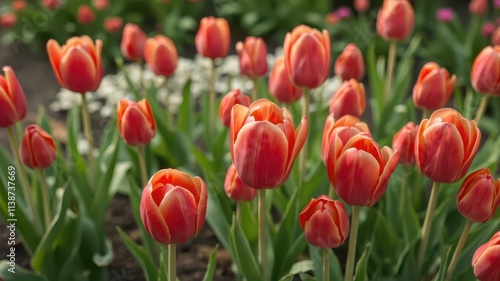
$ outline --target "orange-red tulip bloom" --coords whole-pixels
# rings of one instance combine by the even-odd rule
[[[231,164],[226,174],[224,185],[224,190],[228,198],[237,201],[252,201],[257,194],[257,190],[248,186],[242,181],[237,172],[234,164]]]
[[[170,244],[180,244],[197,235],[200,231],[205,221],[207,202],[207,190],[205,182],[200,177],[192,177],[185,173],[174,169],[163,169],[154,174],[143,191],[140,206],[141,219],[146,229],[157,242],[167,245]]]
[[[29,125],[24,132],[19,150],[20,156],[23,163],[28,167],[32,169],[40,168],[43,169],[50,166],[56,158],[57,154],[57,148],[54,140],[47,132],[36,125]]]
[[[220,103],[219,110],[219,118],[222,124],[226,127],[230,128],[231,113],[232,109],[235,104],[239,104],[248,107],[250,104],[250,98],[242,93],[240,89],[234,89],[225,95],[222,99]]]
[[[471,0],[468,7],[471,14],[478,16],[482,16],[486,14],[488,10],[488,1],[486,0]]]
[[[102,41],[98,39],[95,44],[90,37],[85,35],[80,37],[72,37],[61,47],[54,39],[50,39],[47,43],[47,50],[50,62],[56,77],[61,86],[71,91],[83,94],[88,91],[94,91],[99,87],[103,74],[103,65],[101,57]]]
[[[253,78],[263,76],[267,73],[268,69],[267,58],[267,47],[263,39],[250,36],[245,38],[244,42],[238,42],[236,45],[236,50],[239,58],[240,68],[241,74]]]
[[[350,42],[344,49],[337,59],[335,63],[334,69],[335,75],[339,76],[344,81],[352,79],[360,80],[363,76],[365,71],[365,66],[363,57],[361,52],[359,48],[354,44]]]
[[[365,90],[363,84],[358,82],[354,78],[348,81],[344,81],[342,85],[338,89],[332,98],[330,102],[329,109],[330,113],[333,113],[335,118],[339,118],[346,115],[352,115],[358,118],[362,116],[365,110],[366,106]]]
[[[157,75],[168,77],[172,75],[177,67],[178,57],[177,50],[172,40],[165,36],[161,35],[157,35],[153,38],[147,39],[145,46],[145,54],[144,54],[146,62],[151,71]]]
[[[84,25],[89,24],[91,24],[95,19],[95,15],[91,8],[87,5],[83,4],[79,6],[77,13],[77,19],[79,23]]]
[[[370,1],[368,0],[354,0],[354,8],[359,12],[365,12],[369,9],[370,5]]]
[[[383,4],[378,14],[376,26],[377,32],[383,39],[401,41],[406,40],[410,35],[412,33],[415,21],[415,13],[413,8],[408,0],[384,0]]]
[[[118,128],[121,136],[126,143],[133,146],[142,145],[149,143],[156,133],[156,123],[150,106],[147,100],[143,99],[138,102],[123,99],[118,102],[117,109]]]
[[[414,165],[415,163],[415,142],[418,130],[418,125],[416,125],[410,121],[400,130],[394,135],[392,142],[392,148],[399,152],[400,157],[399,158],[399,162],[403,164]]]
[[[312,89],[318,87],[327,79],[330,68],[330,35],[326,30],[320,31],[304,25],[299,25],[293,29],[292,33],[287,33],[284,43],[284,55],[285,65],[291,82],[299,87],[304,87]]]
[[[200,25],[195,38],[195,42],[196,48],[198,53],[207,58],[214,59],[223,57],[227,56],[231,39],[229,25],[226,19],[222,18],[206,17],[201,19]]]
[[[0,75],[0,128],[4,128],[9,127],[20,121],[25,117],[27,108],[25,96],[20,84],[14,72],[10,66],[4,66],[2,69],[6,76]]]
[[[270,74],[268,86],[271,94],[274,97],[279,101],[287,104],[292,103],[300,99],[302,95],[302,90],[294,85],[290,82],[287,70],[286,70],[283,57],[279,57],[275,62]]]
[[[313,246],[323,249],[336,248],[343,244],[349,233],[349,226],[350,228],[349,218],[342,202],[334,200],[324,195],[322,195],[315,199],[311,199],[299,215],[299,221],[301,226],[304,231],[306,240]]]
[[[144,58],[144,50],[145,44],[147,37],[144,32],[140,28],[137,24],[127,23],[123,30],[122,38],[120,48],[123,55],[125,59],[130,60],[140,60]]]
[[[107,9],[109,6],[109,0],[93,0],[93,5],[97,10],[101,11]]]
[[[261,99],[254,102],[248,107],[240,105],[235,105],[232,110],[230,128],[230,150],[232,159],[237,171],[243,182],[256,189],[277,188],[287,180],[295,159],[305,142],[307,135],[308,125],[307,118],[303,117],[300,125],[295,130],[291,113],[285,108],[280,109],[277,105],[266,99]]]
[[[496,281],[500,280],[500,267],[498,266],[500,263],[500,231],[494,234],[489,241],[479,247],[474,254],[472,258],[472,267],[476,278],[481,281]]]
[[[475,90],[481,93],[495,95],[500,96],[500,46],[487,46],[481,51],[475,59],[472,66],[471,73],[471,83]]]
[[[104,20],[104,27],[106,31],[110,33],[114,33],[119,32],[122,27],[123,23],[123,19],[120,17],[109,17]]]
[[[8,12],[0,15],[0,27],[5,28],[9,28],[14,27],[17,21],[17,17],[16,14],[9,12]]]
[[[413,101],[416,107],[432,111],[444,107],[448,101],[455,85],[456,79],[455,75],[450,76],[449,72],[434,62],[431,62],[424,65],[421,70],[413,90]]]
[[[58,8],[60,5],[61,0],[43,0],[43,6],[50,10],[54,10]]]
[[[467,172],[479,147],[481,137],[481,133],[475,122],[462,117],[460,113],[453,109],[449,108],[444,108],[434,112],[429,119],[424,119],[420,124],[415,145],[415,151],[416,163],[421,173],[436,182],[445,183],[452,183],[461,179]]]

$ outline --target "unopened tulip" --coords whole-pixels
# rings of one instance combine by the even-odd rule
[[[107,9],[109,6],[109,0],[93,0],[93,5],[97,10],[101,11]]]
[[[468,7],[471,14],[478,16],[482,16],[486,14],[488,9],[488,1],[486,0],[471,0]]]
[[[441,22],[450,22],[452,21],[454,17],[454,13],[453,9],[449,8],[441,8],[436,11],[436,19]]]
[[[493,3],[494,8],[496,9],[500,9],[500,0],[494,0]]]
[[[118,128],[121,136],[126,143],[133,146],[142,145],[149,143],[156,133],[156,123],[150,106],[147,100],[143,99],[138,102],[123,99],[118,102],[117,109]]]
[[[239,59],[240,67],[241,74],[253,78],[263,76],[267,73],[268,69],[267,58],[267,47],[263,39],[250,36],[250,37],[245,38],[244,42],[238,42],[236,45],[236,51],[238,55]]]
[[[362,206],[371,206],[378,202],[385,192],[390,177],[397,165],[399,154],[388,147],[381,148],[369,134],[361,133],[350,138],[344,145],[338,136],[334,138],[330,138],[330,142],[326,164],[329,179],[337,194],[341,198],[349,205]]]
[[[91,8],[87,5],[83,4],[79,6],[77,13],[77,19],[80,24],[89,24],[93,22],[95,18],[95,15]]]
[[[291,113],[285,108],[280,109],[277,105],[266,99],[261,99],[254,102],[248,107],[241,105],[235,105],[232,110],[230,126],[230,150],[232,159],[237,171],[243,182],[255,189],[276,188],[283,184],[287,179],[291,171],[294,161],[306,141],[308,126],[307,118],[303,117],[300,125],[295,130]]]
[[[342,6],[335,10],[334,12],[337,17],[341,20],[348,18],[351,16],[351,9],[347,6]]]
[[[40,168],[43,169],[49,167],[57,157],[57,151],[54,139],[43,129],[36,125],[30,125],[25,129],[19,149],[20,156],[23,163],[28,167],[32,169]]]
[[[299,25],[293,29],[292,33],[287,33],[284,43],[284,56],[285,64],[290,80],[294,85],[311,89],[319,87],[325,81],[328,76],[330,67],[330,34],[325,29],[321,32],[317,30],[304,25]]]
[[[442,68],[437,64],[433,62],[429,62],[424,65],[421,70],[413,90],[413,101],[416,107],[431,111],[444,107],[448,101],[455,85],[456,79],[455,75],[450,76],[449,72],[446,69]]]
[[[98,39],[94,44],[93,40],[85,35],[80,37],[72,37],[61,47],[54,39],[50,39],[47,43],[47,52],[54,72],[57,79],[61,86],[71,91],[83,94],[88,91],[94,91],[99,87],[103,74],[103,65],[101,57],[102,41]]]
[[[200,177],[191,177],[186,173],[173,169],[163,169],[154,174],[143,191],[140,204],[140,215],[145,228],[157,242],[167,245],[170,244],[180,244],[197,235],[200,231],[205,221],[207,202],[207,190],[205,182]]]
[[[224,185],[224,190],[227,196],[231,199],[237,201],[252,201],[257,194],[257,190],[248,186],[242,181],[237,172],[234,164],[231,164],[226,174]]]
[[[311,199],[299,215],[299,221],[301,226],[304,231],[307,242],[316,247],[323,249],[336,248],[343,244],[349,233],[349,226],[350,228],[349,218],[342,202],[334,200],[324,195],[322,195],[315,199]]]
[[[282,103],[292,103],[300,99],[302,95],[302,90],[291,83],[289,79],[288,73],[285,67],[284,58],[280,57],[276,59],[272,70],[269,77],[269,90],[272,96]]]
[[[460,213],[469,220],[477,222],[487,222],[493,217],[500,203],[500,179],[495,180],[488,168],[483,168],[472,173],[466,177],[459,190],[457,196],[457,208]]]
[[[9,28],[14,27],[17,21],[17,17],[16,14],[9,12],[8,12],[0,15],[0,27],[5,28]]]
[[[363,84],[358,82],[354,79],[350,79],[352,80],[344,81],[333,96],[330,102],[329,109],[330,113],[333,113],[335,118],[339,118],[346,115],[352,115],[359,118],[363,115],[366,105],[365,90]]]
[[[140,28],[137,24],[127,23],[124,28],[122,36],[121,45],[120,44],[122,55],[128,60],[140,60],[144,58],[144,50],[145,44],[147,37],[144,32]]]
[[[145,55],[145,60],[151,71],[157,75],[168,77],[172,75],[177,67],[178,57],[177,50],[172,40],[167,37],[163,35],[156,35],[154,38],[150,38],[146,40],[144,57]]]
[[[17,12],[19,12],[23,11],[26,7],[26,1],[24,0],[14,0],[12,3],[12,9]]]
[[[196,48],[198,53],[205,57],[209,58],[213,60],[217,58],[221,58],[227,56],[231,39],[229,25],[226,19],[222,18],[206,17],[201,19],[200,25],[195,38],[195,42]]]
[[[123,24],[123,19],[120,17],[109,17],[104,20],[104,28],[107,32],[112,33],[116,33],[120,31]]]
[[[370,4],[369,0],[354,0],[354,8],[359,12],[365,12],[369,9],[370,5]]]
[[[9,127],[13,125],[17,122],[22,120],[26,114],[26,101],[24,93],[18,80],[14,72],[10,66],[4,66],[2,69],[6,76],[0,75],[0,128],[4,128]]]
[[[491,39],[491,43],[493,46],[498,45],[500,45],[500,27],[497,27],[493,33]]]
[[[479,147],[481,137],[481,133],[475,122],[465,118],[456,110],[449,108],[443,108],[434,112],[429,119],[422,120],[417,134],[415,146],[415,153],[416,163],[421,173],[435,182],[444,183],[453,183],[461,179],[467,172]]]
[[[333,26],[340,22],[340,19],[336,13],[332,12],[331,12],[326,15],[326,19],[325,19],[327,24]]]
[[[360,80],[363,76],[365,71],[365,66],[362,54],[358,47],[355,44],[351,43],[345,47],[343,51],[336,60],[334,69],[335,75],[339,76],[344,81],[352,79]]]
[[[355,116],[350,115],[346,115],[336,120],[332,112],[327,118],[325,124],[323,132],[322,141],[322,159],[325,164],[328,157],[328,152],[330,140],[331,138],[335,138],[338,136],[340,140],[345,145],[349,139],[355,135],[362,133],[366,133],[370,135],[370,131],[368,125]]]
[[[498,266],[500,263],[500,231],[494,234],[489,241],[479,247],[475,252],[472,258],[472,266],[474,273],[475,277],[480,281],[496,281],[500,280],[500,267]]]
[[[481,93],[495,95],[500,95],[500,46],[487,46],[481,51],[475,59],[472,66],[471,73],[471,83],[475,90]]]
[[[418,129],[418,125],[416,125],[410,121],[400,130],[394,135],[392,142],[392,148],[398,152],[400,157],[399,158],[399,162],[403,164],[410,165],[415,165],[415,141]]]
[[[58,8],[60,5],[62,0],[43,0],[42,5],[43,3],[43,6],[50,10],[54,10]]]
[[[219,118],[222,124],[226,127],[230,128],[231,112],[232,109],[235,104],[239,104],[248,107],[250,104],[250,97],[243,94],[240,89],[234,89],[225,95],[222,99],[220,103],[219,110]]]
[[[407,39],[410,35],[412,33],[415,21],[415,13],[413,8],[408,0],[384,0],[382,7],[378,14],[376,26],[377,32],[383,39],[388,40],[402,41]]]
[[[485,22],[482,27],[481,32],[483,36],[489,38],[493,33],[495,29],[495,24],[491,22]]]

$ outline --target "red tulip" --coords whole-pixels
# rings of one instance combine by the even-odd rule
[[[19,149],[20,156],[23,163],[28,167],[32,169],[40,168],[43,169],[49,167],[53,162],[56,159],[57,151],[54,139],[50,136],[47,132],[36,125],[30,125],[25,129]]]
[[[104,28],[107,32],[112,33],[114,33],[119,32],[123,24],[123,19],[120,17],[109,17],[104,20]]]
[[[62,0],[43,0],[43,6],[50,10],[53,10],[57,9],[60,5],[60,1]]]
[[[0,27],[5,28],[9,28],[14,27],[17,21],[17,17],[16,14],[9,12],[8,12],[0,15]]]
[[[180,244],[186,242],[189,238],[194,237],[199,233],[205,221],[207,202],[207,190],[205,182],[200,177],[192,177],[185,173],[174,169],[163,169],[154,174],[143,191],[140,206],[141,219],[146,229],[157,242],[164,244]]]
[[[222,18],[206,17],[201,19],[200,25],[195,38],[195,42],[196,48],[198,53],[213,60],[214,59],[223,57],[227,56],[229,50],[230,38],[230,32],[229,25],[226,19]]]
[[[329,34],[325,29],[321,32],[304,25],[299,25],[293,29],[292,33],[287,33],[284,43],[284,55],[285,65],[291,82],[299,87],[304,87],[312,89],[320,86],[325,81],[328,76],[330,67],[330,38]]]
[[[471,73],[471,81],[472,85],[476,91],[482,93],[500,96],[500,46],[487,46],[481,51],[475,59],[472,66]]]
[[[93,0],[93,5],[97,10],[101,11],[107,9],[109,6],[109,0]]]
[[[237,201],[252,201],[257,194],[257,190],[248,186],[242,181],[237,172],[234,164],[231,164],[226,174],[224,185],[224,190],[228,198]]]
[[[491,43],[493,46],[498,45],[500,45],[500,27],[496,27],[494,31],[491,38]]]
[[[369,8],[370,4],[369,0],[354,0],[354,8],[359,12],[366,12]]]
[[[400,156],[398,161],[403,164],[411,165],[415,165],[415,141],[419,126],[410,121],[400,130],[394,135],[392,142],[392,148],[398,152]]]
[[[242,93],[240,89],[234,89],[225,95],[222,99],[220,103],[219,112],[219,118],[221,122],[224,126],[229,128],[230,126],[231,115],[231,111],[234,105],[239,104],[248,107],[250,104],[250,98]]]
[[[468,7],[471,14],[478,16],[483,16],[487,13],[488,9],[488,1],[486,0],[471,0]]]
[[[378,202],[386,190],[388,181],[398,162],[399,154],[388,147],[379,148],[379,146],[371,136],[365,133],[361,133],[351,137],[344,145],[339,136],[330,139],[328,154],[326,165],[330,181],[339,197],[343,199],[348,205],[365,206],[371,206]]]
[[[444,108],[434,112],[429,119],[422,120],[417,135],[415,146],[415,151],[416,163],[421,173],[436,182],[445,183],[452,183],[461,179],[467,172],[479,147],[481,137],[481,133],[475,122],[462,117],[460,113],[453,109],[449,108]]]
[[[83,94],[88,91],[94,91],[99,87],[103,74],[103,66],[101,57],[102,41],[98,39],[95,44],[90,37],[85,35],[80,37],[72,37],[61,47],[54,39],[50,39],[47,43],[47,52],[54,72],[57,79],[61,86],[71,91]]]
[[[406,40],[410,35],[412,33],[415,21],[415,13],[413,8],[408,0],[384,0],[382,7],[379,11],[376,24],[377,32],[383,39],[401,41]]]
[[[14,11],[18,12],[22,12],[26,7],[26,1],[24,0],[14,0],[12,3],[12,7]]]
[[[133,146],[142,145],[149,143],[156,133],[156,123],[150,106],[147,100],[143,99],[138,102],[123,99],[118,102],[117,109],[118,128],[121,136],[126,143]]]
[[[340,76],[343,81],[354,79],[359,80],[364,76],[365,67],[363,57],[361,52],[358,47],[354,44],[350,42],[344,49],[337,59],[335,63],[334,71],[337,76]]]
[[[123,56],[128,60],[140,60],[144,58],[144,50],[147,37],[144,32],[140,28],[137,24],[127,23],[124,28],[122,37],[121,46],[121,51]]]
[[[335,248],[343,244],[349,233],[349,229],[350,225],[348,216],[344,206],[340,201],[333,200],[322,194],[319,198],[313,199],[307,204],[299,215],[299,221],[301,226],[305,233],[306,240],[313,246],[324,249]]]
[[[178,58],[177,50],[172,40],[165,36],[161,35],[157,35],[153,38],[150,38],[146,40],[144,57],[148,66],[154,74],[167,77],[171,76],[174,72],[177,66]]]
[[[266,99],[261,99],[254,102],[248,107],[241,105],[235,105],[232,110],[230,128],[230,149],[233,162],[243,182],[256,189],[277,188],[287,180],[295,159],[306,140],[308,127],[307,117],[303,117],[300,125],[295,130],[291,113],[285,108],[280,109],[277,105]]]
[[[475,277],[480,281],[496,281],[500,280],[500,267],[498,266],[500,263],[500,231],[493,235],[489,241],[479,247],[475,252],[472,258],[472,266],[474,273]]]
[[[284,58],[280,57],[276,59],[272,70],[269,77],[269,90],[272,96],[281,102],[289,104],[294,102],[300,99],[302,95],[302,90],[291,83],[289,79],[288,74],[285,67]]]
[[[482,26],[481,32],[483,36],[489,38],[493,33],[495,29],[495,24],[492,22],[485,22]]]
[[[493,217],[500,202],[500,179],[494,180],[493,176],[488,168],[483,168],[472,173],[466,177],[459,190],[457,196],[457,207],[459,212],[468,219],[477,222],[487,222]]]
[[[358,118],[362,116],[365,110],[366,105],[365,90],[363,84],[353,79],[348,81],[344,81],[342,85],[338,88],[331,100],[329,108],[330,113],[333,113],[335,118],[339,118],[346,115],[352,115]]]
[[[83,4],[79,6],[77,13],[77,19],[79,23],[84,25],[92,23],[95,19],[95,17],[94,13],[90,7],[87,5]]]
[[[251,37],[246,37],[244,42],[238,42],[236,45],[236,50],[239,58],[240,68],[241,74],[253,78],[263,76],[267,73],[268,69],[267,58],[267,47],[263,39],[250,36]]]
[[[444,107],[448,101],[455,85],[456,79],[455,75],[450,76],[448,71],[437,64],[433,62],[431,62],[424,65],[421,70],[413,90],[413,101],[416,107],[428,110],[435,110]]]
[[[14,72],[10,66],[4,66],[2,69],[6,76],[0,75],[0,128],[4,128],[9,127],[13,125],[17,122],[22,120],[26,114],[26,101],[24,93],[18,80]]]

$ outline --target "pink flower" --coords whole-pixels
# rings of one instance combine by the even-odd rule
[[[449,8],[441,8],[436,11],[436,17],[438,21],[443,22],[448,22],[452,21],[454,17],[454,13],[453,9]]]

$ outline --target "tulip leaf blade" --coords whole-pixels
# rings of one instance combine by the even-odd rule
[[[178,116],[177,125],[179,129],[191,139],[192,139],[193,129],[193,115],[194,117],[193,108],[193,103],[192,96],[190,91],[192,82],[189,77],[182,90],[182,101],[180,106],[178,110]]]
[[[117,225],[117,231],[128,250],[130,251],[136,260],[139,264],[145,275],[147,281],[154,281],[158,280],[158,269],[154,264],[152,260],[143,247],[138,245]]]
[[[247,280],[262,280],[259,266],[252,250],[249,243],[244,234],[240,226],[236,220],[235,216],[233,216],[233,222],[230,228],[230,236],[231,248],[233,252],[233,257],[235,260],[239,270],[242,274]]]
[[[354,281],[367,281],[369,280],[367,272],[367,265],[371,251],[371,243],[367,243],[365,247],[364,251],[362,255],[359,259],[356,265],[356,271],[355,269],[356,274],[354,278]]]
[[[322,272],[323,268],[322,267],[323,258],[322,260],[322,250],[309,244],[309,254],[313,263],[315,275],[318,277],[318,281],[323,281]],[[338,258],[333,251],[330,251],[329,256],[330,272],[330,276],[331,280],[343,280],[343,273]]]
[[[203,278],[202,281],[212,281],[214,277],[215,272],[217,263],[217,253],[219,245],[217,244],[214,248],[209,257],[208,263],[207,265],[207,269]]]
[[[34,281],[49,281],[46,277],[36,272],[30,271],[16,264],[15,270],[15,274],[8,271],[10,267],[7,260],[0,260],[0,277],[7,281],[27,281],[25,280]]]

